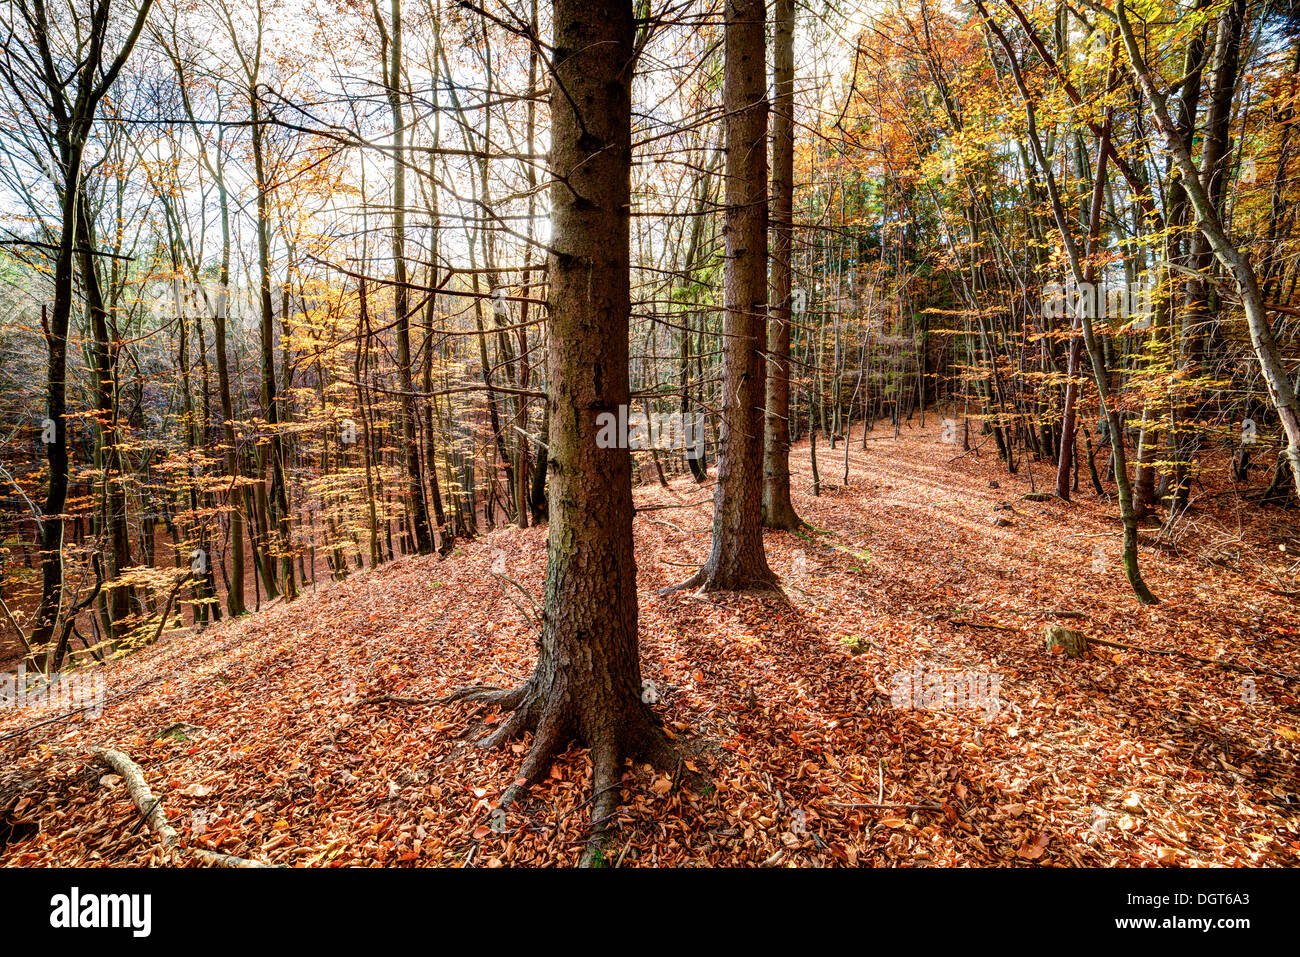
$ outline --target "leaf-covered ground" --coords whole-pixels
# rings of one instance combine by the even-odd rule
[[[1144,609],[1131,598],[1118,561],[1117,507],[1082,488],[1075,503],[1027,501],[1028,477],[1007,475],[989,451],[959,457],[932,415],[924,427],[882,428],[849,444],[849,483],[842,486],[845,447],[819,449],[823,494],[813,498],[806,443],[794,454],[796,508],[815,527],[805,535],[768,534],[768,561],[786,583],[785,596],[657,594],[686,575],[708,553],[711,492],[684,478],[636,491],[642,660],[666,726],[712,787],[690,792],[643,767],[628,767],[614,865],[1280,865],[1300,859],[1297,683],[1189,660],[1098,646],[1076,661],[1044,648],[1044,625],[1076,626],[1090,636],[1294,674],[1300,670],[1300,622],[1295,611],[1297,514],[1247,504],[1210,482],[1176,548],[1161,547],[1144,531],[1143,572],[1162,604]],[[492,567],[541,595],[546,529],[502,530],[459,548],[449,559],[409,558],[201,633],[175,636],[108,667],[106,710],[97,719],[70,718],[5,738],[56,713],[0,710],[0,861],[7,865],[134,865],[193,862],[184,850],[162,852],[116,780],[86,762],[94,747],[122,749],[140,764],[172,823],[190,845],[286,865],[572,865],[586,840],[590,770],[585,750],[570,750],[527,804],[494,820],[494,801],[513,777],[526,745],[488,753],[466,744],[495,714],[466,703],[443,707],[368,701],[377,697],[435,698],[467,683],[514,684],[529,674],[536,653],[523,599]],[[997,702],[982,708],[926,709],[891,700],[897,672],[997,677]],[[1052,486],[1046,466],[1036,465],[1036,489]]]

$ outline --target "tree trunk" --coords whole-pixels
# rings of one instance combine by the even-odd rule
[[[132,563],[128,528],[126,495],[119,466],[117,419],[117,379],[106,309],[92,252],[95,242],[92,217],[83,182],[78,189],[80,252],[79,258],[83,292],[92,331],[92,365],[97,426],[97,455],[102,473],[102,505],[104,524],[109,542],[107,576],[110,582],[117,580]],[[119,628],[129,615],[133,591],[128,585],[109,588],[107,599],[108,614],[106,622],[110,642],[120,637]]]
[[[392,118],[393,148],[393,177],[392,244],[394,279],[393,303],[400,399],[400,426],[404,447],[403,454],[412,519],[415,552],[426,555],[432,548],[420,463],[418,435],[418,416],[414,394],[410,340],[410,314],[408,278],[405,251],[405,126],[401,96],[402,23],[401,0],[391,0],[391,31],[387,33],[377,5],[373,10],[377,25],[381,32],[382,48],[389,54],[383,64],[386,91]]]
[[[73,257],[79,219],[77,201],[80,189],[82,147],[79,143],[62,150],[67,178],[64,184],[61,236],[55,265],[53,306],[49,314],[46,337],[49,353],[47,384],[47,418],[42,429],[49,471],[46,500],[42,509],[41,542],[42,589],[30,643],[37,654],[41,654],[52,639],[60,611],[63,588],[63,557],[64,513],[69,487],[69,459],[66,427],[67,400],[66,396],[67,336],[73,297]]]
[[[1195,382],[1200,375],[1209,328],[1214,320],[1210,283],[1200,276],[1208,275],[1214,267],[1214,255],[1205,232],[1195,232],[1191,238],[1186,265],[1199,275],[1186,282],[1182,320],[1179,365],[1181,372],[1181,401],[1175,406],[1172,438],[1175,450],[1170,515],[1181,513],[1188,503],[1194,463],[1200,452],[1200,431],[1196,423],[1200,388]],[[1229,153],[1229,130],[1237,81],[1240,40],[1244,21],[1245,0],[1237,0],[1223,12],[1216,38],[1203,145],[1200,158],[1200,179],[1215,210],[1221,215],[1226,191],[1227,177],[1225,168]],[[1194,114],[1184,126],[1180,115],[1178,128],[1170,135],[1184,137],[1195,128]],[[1180,184],[1180,199],[1185,198],[1185,188]]]
[[[766,425],[763,454],[762,523],[764,527],[794,531],[802,525],[791,501],[789,468],[790,338],[792,280],[791,267],[793,201],[793,154],[794,150],[793,99],[794,74],[793,41],[795,20],[794,0],[775,0],[774,63],[775,103],[772,134],[772,208],[774,245],[771,268],[773,313],[768,332],[768,349],[773,365],[766,383]]]
[[[632,536],[631,456],[627,448],[603,448],[596,443],[601,424],[629,405],[631,85],[634,23],[631,0],[594,6],[581,0],[555,0],[552,97],[552,252],[550,258],[548,389],[550,466],[548,558],[539,660],[532,678],[515,690],[469,689],[451,696],[501,705],[514,713],[479,744],[487,748],[533,730],[532,745],[516,780],[501,798],[506,807],[549,771],[554,757],[574,738],[591,748],[594,790],[589,861],[597,855],[617,804],[625,759],[645,760],[667,770],[678,760],[643,701],[637,635],[636,569]]]
[[[766,560],[762,534],[762,493],[767,285],[767,207],[765,5],[757,0],[734,0],[726,6],[724,98],[726,141],[723,390],[721,445],[715,494],[712,549],[702,569],[676,588],[699,586],[705,590],[739,590],[777,587]]]
[[[262,397],[269,435],[265,464],[269,479],[269,498],[258,489],[262,500],[260,504],[268,520],[265,543],[269,546],[269,523],[274,522],[278,531],[281,572],[285,597],[291,601],[297,595],[292,561],[291,520],[289,509],[275,370],[274,330],[270,278],[270,240],[269,201],[266,184],[263,131],[255,88],[250,93],[251,138],[255,177],[257,246],[259,275]],[[268,598],[277,592],[270,572],[273,562],[267,561],[264,567]]]

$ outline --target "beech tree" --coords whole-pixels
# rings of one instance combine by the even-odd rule
[[[385,24],[376,2],[372,9],[381,38],[381,61],[384,65],[384,86],[392,116],[392,202],[393,316],[397,345],[397,360],[400,390],[401,430],[416,552],[427,553],[433,548],[426,506],[417,432],[419,425],[415,399],[412,370],[409,288],[405,248],[406,236],[406,157],[404,148],[406,135],[402,95],[402,0],[391,0],[389,25]]]
[[[64,516],[69,484],[69,457],[67,423],[68,326],[73,310],[75,272],[78,260],[94,285],[92,239],[79,231],[85,222],[83,162],[96,111],[116,81],[141,34],[152,0],[141,0],[114,53],[111,46],[121,28],[112,0],[101,0],[85,10],[73,3],[52,12],[44,0],[14,0],[7,26],[6,58],[0,73],[18,98],[33,97],[39,105],[29,113],[58,151],[52,158],[61,210],[50,311],[45,336],[49,353],[47,387],[47,421],[43,429],[49,476],[41,526],[42,589],[29,645],[39,650],[47,647],[61,616],[64,580]],[[102,341],[94,350],[103,375],[106,343]],[[103,316],[95,302],[91,312]]]

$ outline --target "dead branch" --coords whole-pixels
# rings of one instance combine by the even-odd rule
[[[1290,681],[1300,680],[1300,676],[1261,667],[1252,667],[1218,659],[1211,659],[1193,655],[1187,652],[1149,648],[1115,641],[1090,637],[1086,640],[1091,644],[1096,644],[1138,652],[1166,656],[1179,657],[1200,663],[1220,666],[1227,669],[1249,674],[1262,674]]]
[[[112,749],[102,748],[94,752],[93,761],[102,764],[121,777],[135,806],[154,834],[160,838],[164,848],[181,850],[206,863],[221,867],[262,868],[273,866],[262,862],[199,848],[185,846],[180,835],[168,822],[161,804],[161,797],[155,798],[139,765],[123,752]]]

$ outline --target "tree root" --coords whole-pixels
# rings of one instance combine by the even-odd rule
[[[699,594],[720,591],[745,592],[774,592],[778,594],[784,594],[780,584],[774,575],[769,579],[756,579],[744,582],[717,582],[707,571],[707,566],[703,566],[684,581],[660,590],[657,595],[664,596],[690,589],[696,589]]]
[[[678,592],[687,590],[697,588],[703,580],[703,568],[700,568],[687,579],[675,585],[665,587],[659,590],[658,595],[662,597]]]
[[[385,704],[391,704],[405,706],[443,706],[460,701],[478,702],[487,705],[499,705],[504,708],[512,708],[523,695],[524,687],[513,689],[504,689],[494,686],[479,685],[462,688],[446,696],[438,698],[418,698],[389,695],[381,695],[368,697],[359,701],[358,706]]]
[[[189,847],[184,844],[179,833],[169,824],[161,805],[161,797],[155,799],[139,765],[123,752],[107,748],[95,750],[92,761],[110,769],[121,777],[131,799],[143,820],[147,822],[151,831],[159,837],[164,848],[185,851],[204,863],[222,867],[251,868],[263,868],[276,866],[262,862],[199,848]]]
[[[511,712],[501,725],[474,743],[477,748],[492,749],[533,733],[533,740],[512,783],[503,792],[496,806],[499,811],[524,802],[532,786],[541,781],[574,738],[590,747],[593,774],[589,836],[579,866],[602,866],[620,802],[624,766],[627,759],[648,763],[660,772],[673,773],[675,788],[685,781],[699,786],[708,782],[698,772],[683,772],[685,762],[676,748],[669,742],[651,709],[637,701],[620,733],[583,733],[584,722],[571,702],[549,707],[534,678],[514,689],[471,687],[450,694],[437,702],[472,700]]]

